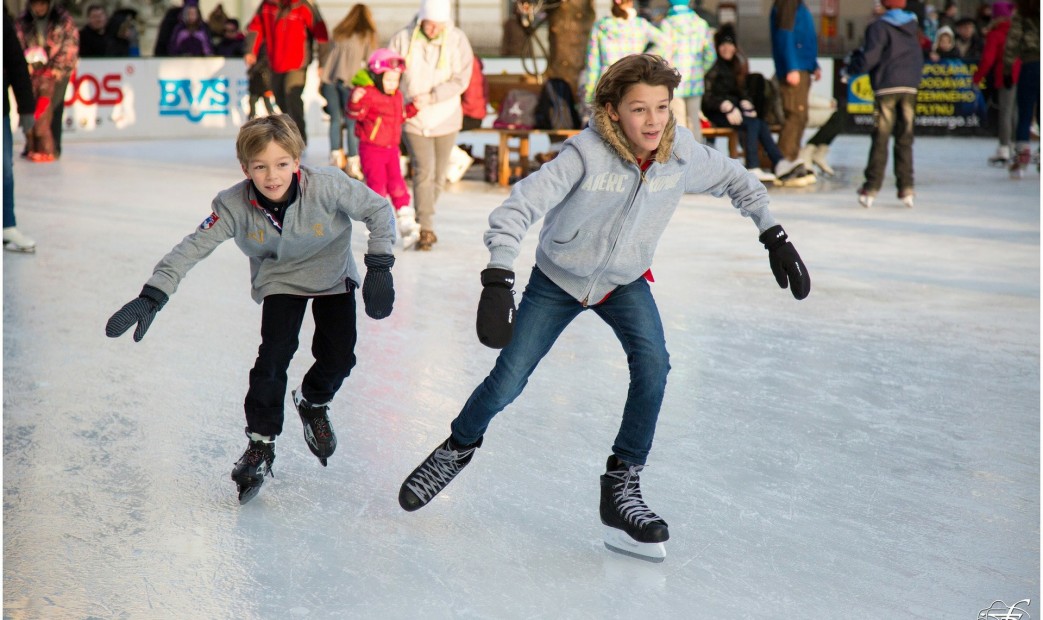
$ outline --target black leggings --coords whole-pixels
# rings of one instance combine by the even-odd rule
[[[287,384],[287,369],[299,345],[299,333],[309,298],[290,295],[270,295],[264,299],[262,310],[261,336],[262,340],[255,365],[249,375],[249,388],[244,404],[248,429],[252,432],[264,435],[276,436],[282,432]],[[312,403],[325,403],[331,401],[356,362],[354,350],[357,339],[355,297],[353,292],[311,298],[315,329],[311,350],[315,361],[304,377],[302,390],[305,398]]]

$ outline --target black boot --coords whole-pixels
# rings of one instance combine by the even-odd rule
[[[275,457],[275,450],[274,437],[269,441],[258,439],[246,427],[245,432],[250,439],[247,447],[240,459],[236,462],[231,474],[231,479],[237,484],[240,504],[244,504],[256,496],[262,486],[266,475],[274,475],[271,468]]]
[[[667,523],[649,509],[642,499],[639,476],[644,466],[629,464],[612,455],[608,458],[605,474],[601,476],[601,491],[600,514],[603,524],[623,531],[638,543],[660,543],[669,540],[669,533]]]
[[[320,461],[323,466],[327,466],[327,460],[335,451],[337,444],[337,440],[328,417],[328,403],[319,405],[310,403],[303,396],[301,387],[292,392],[294,402],[303,423],[303,430],[305,439],[311,451]]]
[[[402,508],[407,511],[414,511],[426,505],[470,462],[476,449],[482,446],[482,438],[473,444],[465,446],[457,446],[451,437],[441,444],[409,475],[400,488],[399,501]]]

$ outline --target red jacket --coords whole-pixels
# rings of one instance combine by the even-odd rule
[[[257,57],[262,45],[266,46],[272,73],[283,73],[306,68],[312,60],[312,38],[319,44],[320,66],[324,61],[329,38],[326,26],[317,7],[308,0],[265,0],[247,27],[246,51]]]
[[[995,87],[999,88],[1003,86],[1003,62],[1004,48],[1011,22],[1009,18],[996,24],[986,35],[982,57],[977,69],[972,79],[974,84],[980,84],[991,68],[993,74]],[[1021,63],[1017,58],[1014,63],[1012,72],[1013,82],[1017,84]]]
[[[349,116],[356,120],[355,132],[360,141],[383,147],[398,147],[401,139],[402,126],[405,120],[416,115],[418,109],[411,103],[405,106],[401,89],[390,95],[386,95],[375,86],[357,86],[356,91],[362,88],[364,95],[356,101],[353,92],[347,108]]]
[[[488,86],[483,73],[483,65],[477,54],[474,59],[471,79],[466,89],[461,95],[461,103],[463,115],[471,118],[484,119],[487,113],[488,91]]]

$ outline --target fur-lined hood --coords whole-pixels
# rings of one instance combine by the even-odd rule
[[[606,109],[598,106],[594,112],[590,122],[591,126],[623,160],[637,165],[637,161],[631,144],[619,124],[611,119]],[[664,130],[662,139],[655,155],[655,162],[665,164],[672,155],[675,137],[676,121],[671,111],[670,118]]]

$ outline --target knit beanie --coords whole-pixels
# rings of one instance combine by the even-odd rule
[[[420,20],[427,20],[439,23],[445,23],[451,21],[451,11],[450,0],[422,0],[418,15]]]
[[[720,27],[714,35],[714,43],[715,49],[725,43],[730,43],[737,46],[737,40],[734,28],[731,24],[725,24],[720,26]]]
[[[1012,15],[1014,6],[1013,4],[1009,2],[997,1],[992,4],[992,17],[997,18],[1008,17]]]
[[[690,2],[690,0],[670,0],[670,5],[673,6],[683,6],[688,7]]]
[[[885,8],[890,9],[900,9],[904,10],[906,7],[906,0],[883,0],[882,4]]]

